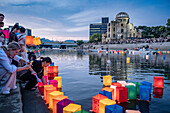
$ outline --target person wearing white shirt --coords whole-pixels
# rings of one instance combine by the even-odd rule
[[[12,63],[12,59],[13,59],[19,62],[19,60],[22,58],[16,55],[18,54],[20,50],[20,46],[19,44],[15,42],[12,42],[8,44],[8,47],[2,46],[1,45],[0,52],[0,94],[10,94],[10,90],[16,88],[16,72],[24,70],[27,70],[31,68],[31,66],[30,65],[26,65],[23,67],[15,67],[17,66],[10,64]]]

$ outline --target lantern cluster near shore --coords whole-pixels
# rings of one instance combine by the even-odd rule
[[[115,103],[119,103],[126,102],[131,99],[136,99],[143,100],[149,102],[150,100],[152,85],[152,83],[144,81],[140,83],[138,82],[128,83],[125,81],[118,81],[115,83],[111,83],[112,81],[112,77],[109,75],[105,76],[103,76],[103,85],[104,87],[101,92],[92,98],[92,108],[93,112],[98,113],[107,113],[116,112],[123,113],[123,108]],[[153,94],[155,94],[154,98],[158,98],[158,96],[162,96],[163,94],[163,86],[164,82],[163,81],[163,77],[154,77],[154,89]],[[134,112],[134,111],[128,110],[126,110],[126,112],[130,113]],[[135,111],[136,112],[140,113],[139,111]],[[138,97],[139,95],[139,99]]]
[[[58,66],[48,66],[48,68],[44,68],[44,78],[49,82],[47,83],[46,81],[46,85],[42,85],[44,84],[42,82],[38,83],[38,87],[40,94],[44,96],[44,100],[50,111],[52,111],[54,113],[89,113],[81,109],[81,105],[75,104],[74,101],[70,100],[69,99],[67,95],[66,97],[62,91],[61,93],[62,85],[62,77],[60,76],[58,76]]]

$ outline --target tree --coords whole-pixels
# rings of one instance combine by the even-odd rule
[[[90,40],[89,41],[90,43],[95,42],[101,42],[102,40],[102,34],[100,34],[94,33],[94,34],[90,36]]]
[[[77,40],[77,45],[79,46],[84,43],[83,40]]]
[[[161,31],[160,37],[163,36],[164,32],[165,34],[166,28],[165,26],[161,26],[159,29],[160,33]]]

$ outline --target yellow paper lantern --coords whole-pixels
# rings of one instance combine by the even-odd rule
[[[58,81],[58,88],[62,88],[62,77],[60,76],[56,77],[53,77],[55,78],[53,79]]]
[[[44,85],[44,99],[46,102],[46,97],[45,92],[47,88],[52,87],[54,86],[52,85]]]
[[[58,96],[63,96],[65,94],[62,92],[58,91],[54,91],[48,94],[49,100],[49,108],[53,108],[53,98],[57,97]]]
[[[64,99],[68,99],[68,96],[56,96],[58,97],[53,98],[53,113],[57,113],[57,103],[60,101]]]
[[[69,105],[63,108],[63,113],[73,113],[79,111],[81,111],[81,105],[75,104],[69,104]]]
[[[126,59],[126,63],[130,63],[130,57],[127,57]]]
[[[40,37],[37,37],[37,42],[39,46],[41,43]]]
[[[99,113],[105,113],[105,106],[109,105],[113,105],[117,103],[116,102],[107,98],[100,100],[99,103]]]
[[[112,83],[112,76],[108,75],[107,76],[103,76],[103,85],[106,86],[110,86]]]

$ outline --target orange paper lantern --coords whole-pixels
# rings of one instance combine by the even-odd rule
[[[45,93],[46,89],[51,88],[49,87],[53,87],[53,85],[44,85],[44,99],[46,102],[46,97]]]
[[[54,98],[53,99],[53,113],[57,113],[57,103],[62,100],[64,99],[68,99],[68,96],[65,96],[62,95],[58,96]]]
[[[25,36],[25,41],[27,45],[35,44],[34,43],[34,41],[33,36]]]
[[[93,112],[98,113],[99,113],[99,101],[106,98],[109,98],[100,94],[95,95],[97,96],[93,96],[92,101],[92,108]]]
[[[56,91],[56,88],[55,87],[51,87],[47,89],[46,89],[44,93],[45,96],[46,94],[46,103],[49,103],[49,93],[54,92],[52,91]]]

